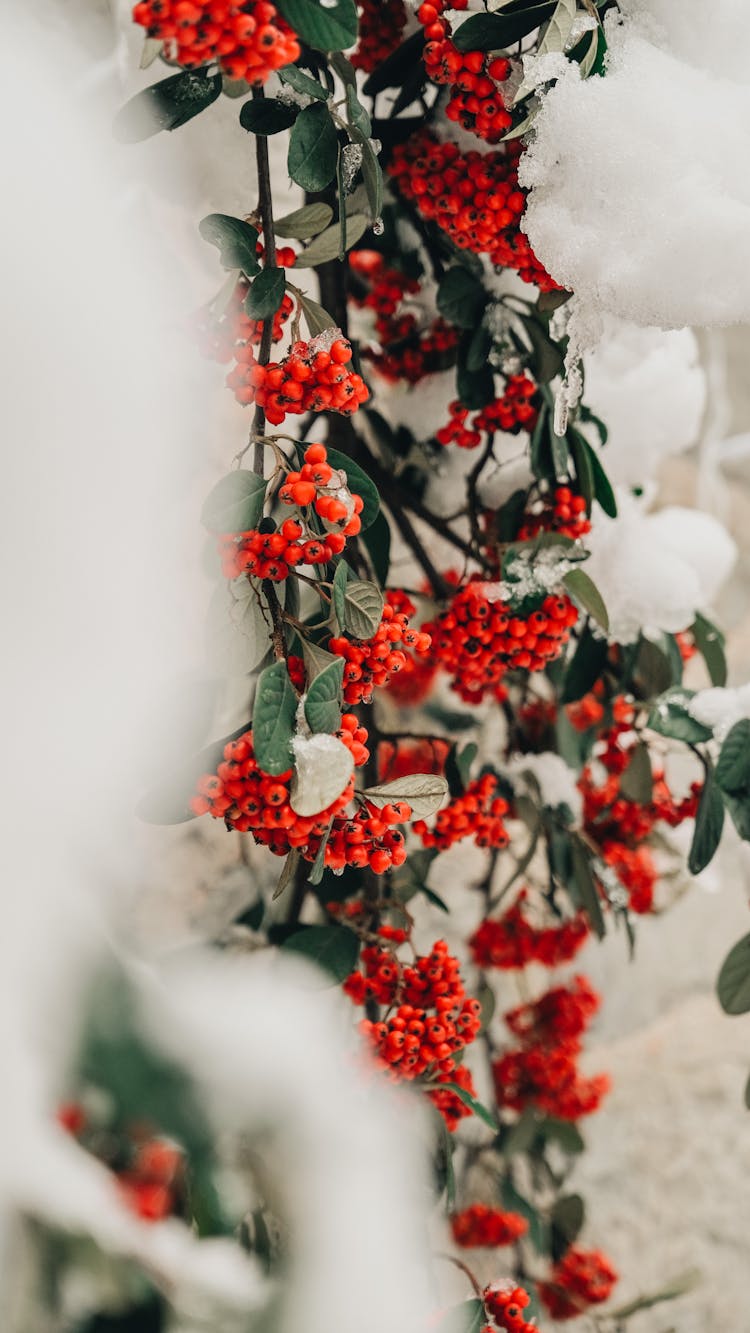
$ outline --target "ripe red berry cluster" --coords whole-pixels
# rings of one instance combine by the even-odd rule
[[[425,847],[436,847],[441,851],[470,836],[477,847],[502,849],[508,845],[509,836],[503,820],[509,809],[508,802],[497,794],[498,779],[492,774],[485,774],[469,784],[462,796],[454,799],[434,817],[434,827],[430,828],[424,820],[416,821],[413,826],[414,831],[421,839]]]
[[[290,472],[278,496],[282,502],[307,511],[311,506],[326,530],[321,534],[310,525],[309,516],[303,513],[300,519],[287,519],[277,528],[265,519],[262,530],[253,529],[242,533],[221,534],[218,545],[224,576],[229,580],[245,575],[277,582],[285,580],[295,566],[325,564],[344,551],[347,538],[356,535],[361,529],[362,498],[349,490],[346,474],[328,465],[326,447],[321,444],[311,444],[306,448],[303,465],[299,472]]]
[[[350,416],[369,398],[369,392],[361,377],[351,367],[351,344],[335,331],[327,330],[308,342],[296,341],[282,361],[261,365],[256,361],[251,344],[240,345],[236,350],[237,365],[230,371],[226,381],[240,403],[247,404],[255,402],[264,409],[267,420],[274,425],[280,425],[288,414],[298,415],[308,412],[332,411]]]
[[[573,988],[558,987],[550,991],[534,1004],[510,1011],[511,1028],[521,1035],[522,1045],[505,1053],[492,1064],[497,1104],[520,1112],[530,1106],[561,1119],[573,1121],[596,1110],[610,1085],[606,1074],[585,1079],[578,1070],[577,1059],[582,1049],[580,1038],[597,1008],[600,1000],[584,979],[577,978]]]
[[[495,1247],[513,1244],[528,1232],[528,1221],[517,1213],[503,1211],[477,1202],[451,1217],[451,1228],[455,1243],[463,1248],[486,1247]]]
[[[479,51],[460,52],[451,39],[451,25],[442,16],[445,5],[432,3],[428,0],[417,10],[417,17],[424,26],[426,42],[423,55],[427,75],[434,83],[451,86],[451,95],[445,110],[446,117],[491,144],[497,144],[512,124],[512,118],[505,106],[499,86],[507,80],[511,69],[510,62],[503,58],[492,58]],[[450,8],[466,8],[451,4]]]
[[[431,738],[427,737],[423,740],[394,742],[390,740],[381,741],[377,750],[378,777],[381,782],[391,781],[403,776],[426,772],[443,775],[446,760],[450,750],[450,743],[442,738]]]
[[[562,1259],[553,1267],[549,1280],[538,1284],[539,1297],[553,1318],[557,1320],[564,1320],[578,1317],[592,1305],[602,1303],[608,1299],[618,1279],[618,1274],[608,1257],[598,1250],[586,1251],[577,1246],[570,1246]]]
[[[502,395],[476,413],[468,425],[469,410],[457,399],[449,404],[450,421],[436,432],[435,437],[440,444],[446,446],[453,443],[462,448],[475,448],[481,443],[482,431],[492,435],[497,431],[515,434],[522,430],[532,431],[538,417],[538,390],[534,382],[525,374],[519,374],[508,378]]]
[[[544,532],[558,533],[574,540],[581,538],[591,531],[591,524],[586,512],[586,501],[583,496],[575,494],[566,486],[556,487],[551,495],[540,497],[527,512],[518,533],[518,540],[528,540]]]
[[[358,45],[351,57],[352,65],[369,73],[373,71],[399,46],[407,16],[403,0],[358,0],[359,18]]]
[[[387,1018],[374,1022],[365,1020],[360,1028],[372,1045],[378,1062],[395,1077],[410,1080],[423,1077],[438,1082],[450,1081],[457,1066],[456,1056],[474,1041],[479,1031],[481,1006],[478,1000],[467,996],[461,979],[458,960],[450,954],[446,942],[439,939],[428,955],[417,956],[413,964],[401,964],[391,952],[376,946],[364,948],[361,956],[364,972],[356,971],[344,982],[344,992],[359,1006],[371,1000],[392,1010]]]
[[[518,141],[510,141],[502,151],[463,153],[454,143],[438,141],[427,129],[420,129],[405,142],[395,147],[388,169],[402,195],[415,203],[422,215],[442,228],[459,248],[487,255],[496,267],[514,269],[524,281],[535,284],[541,291],[557,290],[557,285],[538,261],[519,225],[525,206],[525,195],[518,183],[518,161],[522,150]]]
[[[363,345],[362,354],[388,382],[394,383],[402,381],[415,385],[425,376],[447,368],[452,360],[451,354],[458,343],[458,331],[438,315],[427,328],[422,328],[415,313],[401,308],[404,299],[421,293],[421,284],[395,268],[387,266],[384,258],[378,252],[361,250],[350,253],[350,266],[368,288],[363,296],[354,295],[355,304],[374,311],[377,344]]]
[[[552,968],[569,961],[576,955],[590,934],[585,914],[580,913],[559,925],[538,927],[529,922],[524,910],[527,900],[526,890],[522,890],[515,902],[499,919],[484,919],[470,938],[469,944],[474,962],[481,968],[521,969],[533,961]]]
[[[438,1084],[427,1089],[428,1098],[443,1117],[449,1132],[454,1132],[462,1120],[473,1113],[458,1094],[448,1087],[442,1087]],[[472,1097],[476,1099],[477,1093],[471,1073],[465,1066],[458,1066],[450,1076],[450,1081]]]
[[[410,628],[409,616],[414,614],[416,609],[406,595],[396,591],[388,594],[383,610],[381,622],[375,634],[368,640],[353,640],[344,636],[331,638],[327,650],[344,659],[343,690],[345,702],[351,705],[372,702],[374,688],[386,686],[393,676],[406,666],[408,658],[404,648],[420,655],[426,654],[432,644],[429,634]]]
[[[178,1212],[186,1166],[184,1154],[176,1144],[161,1138],[143,1139],[139,1142],[110,1132],[103,1134],[101,1124],[91,1123],[83,1106],[77,1102],[68,1102],[58,1108],[56,1119],[62,1127],[113,1169],[120,1195],[127,1207],[144,1221],[159,1221]],[[101,1145],[107,1148],[107,1156],[102,1156]]]
[[[486,1312],[494,1321],[497,1327],[507,1333],[538,1333],[537,1324],[526,1320],[523,1313],[530,1303],[530,1296],[524,1289],[515,1285],[511,1280],[486,1287],[482,1295]],[[481,1333],[494,1333],[491,1328]]]
[[[225,365],[236,356],[237,344],[260,345],[265,321],[251,319],[245,312],[244,305],[250,286],[246,278],[242,275],[236,283],[230,299],[223,311],[215,319],[203,309],[194,323],[202,355]],[[272,341],[279,341],[294,306],[291,296],[285,291],[280,307],[273,316]],[[291,247],[282,247],[277,250],[276,259],[278,266],[286,268],[293,266],[297,256]],[[264,246],[259,241],[255,249],[262,258]]]
[[[133,8],[133,20],[145,28],[149,37],[166,42],[167,57],[185,68],[195,68],[217,59],[221,68],[231,79],[243,79],[252,84],[263,84],[272,72],[297,60],[301,51],[296,35],[269,0],[143,0]]]
[[[453,598],[448,608],[422,627],[432,637],[434,658],[443,670],[453,677],[453,688],[466,702],[478,702],[497,686],[508,670],[538,671],[560,656],[578,617],[577,609],[566,595],[550,593],[543,598],[535,609],[518,614],[504,601],[491,599],[492,587],[474,576]]]

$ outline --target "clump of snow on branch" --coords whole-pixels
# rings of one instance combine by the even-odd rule
[[[688,704],[688,708],[693,717],[705,726],[711,728],[717,741],[722,742],[735,723],[750,716],[750,683],[734,688],[715,687],[697,692]]]
[[[505,772],[515,786],[521,788],[538,785],[542,805],[553,809],[566,805],[574,817],[574,822],[579,823],[582,815],[582,796],[576,784],[576,775],[556,752],[548,751],[537,754],[514,754],[505,765]],[[528,783],[527,774],[531,777],[532,783]]]
[[[634,642],[642,628],[676,633],[692,624],[696,610],[708,610],[735,562],[737,553],[733,540],[715,518],[696,510],[672,506],[651,514],[624,492],[618,492],[618,517],[613,520],[595,511],[592,532],[587,540],[592,554],[585,567],[603,596],[609,615],[611,639],[623,643]]]
[[[532,189],[524,223],[535,252],[558,282],[575,291],[578,306],[616,313],[639,324],[669,327],[722,325],[750,319],[750,90],[743,65],[750,40],[750,8],[739,0],[722,3],[629,0],[624,18],[610,14],[605,23],[609,51],[606,76],[582,80],[575,64],[545,95],[521,169],[521,182]],[[715,111],[721,108],[722,132],[717,135]]]
[[[692,446],[698,438],[706,397],[705,375],[700,365],[697,341],[690,330],[663,331],[641,328],[610,316],[603,323],[603,337],[585,359],[587,406],[607,424],[608,438],[602,461],[612,482],[625,487],[642,486],[654,476],[663,460]],[[585,426],[593,445],[599,441],[595,429]]]

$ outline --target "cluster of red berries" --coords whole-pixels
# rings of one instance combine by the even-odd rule
[[[537,385],[527,375],[522,373],[508,378],[502,395],[476,413],[472,422],[468,424],[469,410],[457,399],[449,404],[450,419],[448,423],[436,431],[435,438],[443,446],[454,444],[461,448],[470,449],[477,447],[482,441],[482,432],[493,434],[497,431],[515,434],[522,430],[532,431],[538,417],[538,396]]]
[[[349,490],[346,474],[331,467],[327,460],[327,450],[323,444],[312,443],[305,451],[303,464],[299,472],[289,472],[279,494],[281,502],[305,510],[312,507],[325,530],[321,535],[312,528],[304,515],[304,523],[298,519],[287,519],[277,529],[271,520],[265,520],[261,528],[219,536],[218,548],[224,575],[228,580],[247,575],[276,582],[285,580],[295,566],[325,564],[344,551],[347,538],[356,535],[361,529],[362,498]]]
[[[549,1280],[538,1284],[539,1297],[553,1318],[557,1320],[564,1320],[580,1316],[592,1305],[602,1303],[608,1299],[618,1279],[618,1274],[611,1262],[601,1251],[586,1251],[576,1246],[571,1246],[560,1261],[553,1267]]]
[[[443,1117],[449,1132],[454,1132],[461,1121],[473,1113],[460,1096],[450,1088],[440,1086],[439,1081],[437,1085],[433,1083],[427,1090],[428,1098]],[[471,1073],[465,1066],[458,1066],[450,1076],[450,1081],[475,1099],[477,1094]]]
[[[524,912],[527,896],[526,891],[522,889],[513,905],[498,920],[484,919],[470,939],[469,944],[474,962],[481,968],[520,969],[533,962],[552,968],[573,959],[588,938],[589,929],[585,915],[581,912],[559,925],[538,927],[530,922]]]
[[[495,1247],[513,1244],[528,1232],[528,1221],[518,1214],[504,1211],[482,1204],[476,1203],[451,1217],[451,1228],[455,1243],[462,1248],[487,1247]]]
[[[582,1049],[580,1038],[599,1005],[599,998],[583,978],[577,978],[572,988],[558,987],[544,994],[536,1003],[510,1011],[510,1025],[523,1042],[519,1048],[508,1051],[492,1064],[497,1104],[520,1112],[532,1105],[550,1116],[573,1121],[596,1110],[611,1084],[605,1074],[585,1079],[578,1070],[577,1059]]]
[[[426,129],[420,129],[405,142],[395,147],[388,169],[402,195],[416,204],[422,215],[442,228],[459,248],[487,255],[496,267],[514,269],[524,281],[535,284],[541,291],[558,290],[557,285],[538,261],[519,225],[525,206],[525,195],[518,182],[518,162],[522,148],[517,140],[506,144],[503,151],[462,153],[456,144],[440,141]]]
[[[453,688],[466,702],[477,703],[494,690],[508,670],[540,671],[560,656],[569,638],[571,629],[578,619],[577,609],[565,594],[547,594],[533,610],[517,613],[503,600],[492,598],[493,587],[476,575],[465,586],[457,591],[448,608],[422,628],[432,636],[434,660],[453,678]]]
[[[351,65],[368,73],[373,71],[399,46],[407,16],[403,0],[358,0],[359,18],[358,45],[351,57]]]
[[[378,775],[380,782],[391,781],[404,776],[427,772],[440,775],[444,773],[445,765],[450,749],[450,743],[442,738],[426,736],[424,740],[381,741],[377,750]]]
[[[252,84],[263,84],[272,72],[297,60],[301,52],[297,36],[269,0],[141,0],[133,9],[133,20],[145,28],[149,37],[166,42],[167,57],[189,70],[217,59],[222,70],[233,80],[243,79]]]
[[[538,1333],[537,1324],[525,1320],[524,1311],[530,1304],[530,1296],[523,1288],[516,1286],[509,1278],[507,1281],[487,1287],[482,1294],[486,1313],[494,1320],[497,1327],[507,1333]],[[482,1329],[481,1333],[494,1333],[490,1326]]]
[[[583,496],[573,493],[568,486],[556,487],[552,494],[540,497],[527,511],[517,535],[519,540],[529,540],[542,533],[553,532],[577,541],[591,531],[591,524],[587,514],[586,500]]]
[[[195,322],[195,327],[202,355],[226,365],[236,354],[237,344],[259,345],[262,337],[264,321],[253,319],[246,314],[244,304],[251,285],[242,275],[237,281],[227,305],[215,319],[205,310],[200,311]],[[273,315],[272,342],[278,342],[294,307],[292,297],[285,291],[279,308]],[[277,250],[276,261],[279,266],[285,268],[293,266],[297,256],[291,247],[282,247]],[[259,241],[255,249],[262,258],[263,244]]]
[[[121,1199],[131,1211],[144,1221],[158,1221],[180,1212],[185,1180],[185,1155],[176,1144],[162,1138],[148,1138],[139,1142],[109,1133],[103,1137],[99,1125],[91,1125],[84,1108],[79,1102],[68,1102],[58,1108],[56,1119],[65,1130],[94,1151],[104,1143],[112,1156],[104,1160],[106,1165],[112,1165]]]
[[[333,411],[345,415],[351,415],[369,398],[369,392],[362,378],[351,367],[351,344],[337,331],[326,330],[308,342],[296,341],[282,361],[261,365],[256,361],[251,344],[238,345],[235,352],[237,363],[227,376],[227,383],[241,404],[256,403],[263,408],[267,419],[273,425],[280,425],[288,414],[297,415],[309,412]]]
[[[413,830],[421,839],[425,847],[436,847],[442,851],[452,846],[457,842],[470,837],[477,847],[503,849],[509,844],[509,836],[504,821],[509,809],[508,802],[502,797],[497,795],[498,780],[495,775],[488,773],[470,783],[462,796],[454,799],[434,817],[434,827],[430,828],[424,820],[414,821]]]
[[[408,658],[404,648],[422,656],[429,651],[431,640],[429,634],[410,628],[409,617],[417,610],[406,595],[397,590],[389,593],[383,609],[381,623],[373,636],[367,640],[353,640],[343,636],[331,638],[327,650],[344,659],[343,692],[345,702],[351,705],[372,702],[374,688],[386,686],[393,676],[406,666]]]
[[[427,375],[447,368],[452,361],[452,354],[458,342],[458,331],[438,315],[426,329],[421,327],[415,313],[400,308],[406,298],[420,294],[422,284],[395,268],[387,266],[384,257],[375,251],[359,250],[350,253],[350,267],[358,276],[366,288],[364,295],[354,297],[355,304],[375,312],[376,345],[363,345],[361,353],[386,380],[393,383],[403,381],[414,385]]]
[[[497,144],[512,124],[512,118],[506,108],[498,85],[506,81],[512,68],[506,58],[492,58],[479,51],[460,52],[450,38],[451,26],[442,16],[445,5],[428,0],[417,10],[417,17],[424,26],[426,42],[423,55],[427,75],[434,83],[451,86],[451,95],[445,110],[446,117],[491,144]],[[451,4],[450,8],[466,8]]]
[[[344,992],[359,1006],[371,1000],[392,1010],[384,1020],[362,1022],[361,1029],[373,1048],[378,1061],[393,1077],[411,1080],[422,1077],[438,1083],[452,1080],[457,1068],[457,1057],[476,1037],[479,1031],[481,1007],[479,1001],[467,995],[461,979],[458,960],[450,954],[446,941],[438,940],[428,955],[417,956],[413,964],[402,965],[392,953],[378,946],[364,948],[361,957],[364,971],[354,971],[344,983]]]

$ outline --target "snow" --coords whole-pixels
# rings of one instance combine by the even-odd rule
[[[697,441],[705,405],[706,385],[695,337],[689,329],[671,331],[647,330],[609,315],[604,321],[602,338],[585,358],[585,404],[606,424],[609,434],[601,459],[612,482],[625,487],[644,486],[656,473],[664,458],[683,452]],[[600,437],[594,428],[586,425],[585,431],[595,447]]]
[[[575,292],[578,305],[588,311],[612,312],[639,324],[669,327],[721,325],[750,319],[750,92],[746,71],[746,53],[750,36],[750,9],[739,0],[716,5],[706,0],[690,0],[677,6],[669,0],[630,0],[624,22],[611,14],[605,22],[609,50],[606,76],[582,80],[575,65],[545,94],[521,166],[521,183],[532,188],[524,224],[536,253],[557,281]],[[715,108],[721,108],[721,134],[716,132]]]
[[[689,711],[695,719],[713,730],[715,739],[721,743],[735,723],[744,718],[750,718],[750,684],[745,684],[736,688],[727,688],[715,687],[697,692],[689,704]]]
[[[543,805],[554,808],[565,804],[570,810],[576,823],[580,823],[582,812],[582,798],[576,784],[576,774],[570,769],[561,756],[554,752],[546,751],[538,754],[514,755],[505,765],[505,772],[514,784],[526,774],[530,774],[539,787]]]
[[[618,516],[613,521],[595,509],[592,531],[586,543],[592,554],[585,568],[603,596],[609,615],[611,640],[623,643],[633,642],[643,628],[674,633],[690,626],[697,610],[708,610],[736,561],[736,545],[716,518],[697,510],[672,505],[652,514],[645,511],[643,506],[621,490],[617,492]]]

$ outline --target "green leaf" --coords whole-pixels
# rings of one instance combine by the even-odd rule
[[[115,137],[119,142],[130,143],[140,142],[163,130],[175,130],[202,112],[218,98],[222,89],[222,78],[220,74],[206,75],[205,71],[181,71],[138,93],[121,108],[115,117],[113,127]]]
[[[206,630],[206,642],[209,667],[219,676],[245,675],[254,670],[262,661],[270,647],[269,629],[262,612],[257,587],[244,576],[227,585],[222,583],[215,588],[209,607]]]
[[[712,729],[703,725],[692,716],[689,710],[689,705],[696,692],[677,687],[665,694],[656,703],[648,719],[648,727],[659,734],[691,744],[696,744],[710,740],[712,736]]]
[[[346,100],[349,124],[354,128],[364,137],[369,139],[372,134],[372,123],[369,115],[357,96],[356,77],[353,82],[348,82],[346,88]]]
[[[580,1233],[585,1219],[585,1208],[583,1199],[578,1193],[560,1197],[556,1200],[550,1215],[551,1229],[551,1256],[555,1264],[559,1261]]]
[[[606,607],[600,593],[590,576],[583,569],[577,568],[567,572],[563,578],[563,582],[573,598],[583,610],[593,617],[604,630],[609,630],[609,619]]]
[[[339,983],[343,982],[355,968],[359,953],[359,940],[355,933],[346,927],[340,925],[306,926],[285,939],[281,946],[282,951],[295,953],[304,956],[330,975],[334,982]]]
[[[425,44],[424,29],[420,27],[373,71],[364,83],[363,92],[370,98],[387,88],[400,87],[405,83],[415,68],[422,68],[422,54]]]
[[[276,901],[284,892],[290,883],[294,880],[301,858],[301,854],[298,849],[294,848],[289,851],[285,860],[282,871],[272,896],[272,901]]]
[[[531,344],[533,354],[529,365],[538,384],[547,384],[562,371],[564,358],[560,346],[549,337],[546,323],[530,315],[523,315],[521,319],[524,330]]]
[[[244,303],[245,312],[251,318],[257,320],[270,319],[280,307],[285,290],[286,281],[284,268],[265,267],[252,282]]]
[[[341,561],[337,568],[332,588],[334,609],[341,629],[359,639],[365,640],[371,638],[381,622],[384,598],[377,586],[369,582],[357,579],[345,562]]]
[[[479,1333],[485,1322],[484,1307],[480,1300],[473,1298],[448,1309],[436,1325],[435,1333]]]
[[[295,65],[289,65],[278,71],[278,76],[282,83],[286,84],[301,94],[310,96],[317,100],[327,102],[329,95],[328,90],[316,79],[305,73]]]
[[[303,109],[298,116],[290,135],[287,165],[289,174],[294,181],[306,190],[313,191],[323,189],[335,177],[338,154],[338,142],[336,129],[326,106],[321,103],[316,103]]]
[[[653,797],[653,779],[651,761],[648,746],[643,742],[639,742],[632,747],[628,764],[621,776],[620,783],[620,790],[625,799],[641,804],[649,804]]]
[[[611,484],[603,467],[596,451],[586,441],[586,447],[589,453],[590,461],[594,484],[594,495],[601,508],[610,517],[614,519],[617,515],[617,504]]]
[[[725,814],[724,805],[721,794],[714,780],[712,771],[709,766],[706,771],[704,785],[699,802],[694,831],[688,862],[690,874],[697,875],[709,864],[718,849],[723,829]]]
[[[633,674],[633,684],[639,696],[645,699],[652,699],[665,693],[674,683],[672,666],[669,659],[659,646],[642,636],[638,649]]]
[[[413,819],[426,818],[437,811],[448,793],[448,784],[445,778],[432,774],[411,774],[386,783],[367,788],[361,793],[367,801],[379,807],[398,801],[405,801],[411,806]]]
[[[569,442],[575,465],[578,484],[581,494],[586,501],[587,513],[590,515],[595,493],[595,481],[592,463],[592,452],[584,438],[579,432],[573,429],[569,429],[568,434]]]
[[[700,614],[696,614],[695,621],[691,629],[696,645],[704,660],[712,685],[718,687],[725,687],[727,679],[727,664],[724,649],[724,637],[718,629],[707,618]]]
[[[470,372],[478,372],[487,363],[492,346],[492,336],[481,320],[472,333],[466,349],[466,355],[465,359],[466,369]]]
[[[739,793],[744,794],[750,787],[750,719],[742,719],[732,727],[723,744],[716,769],[716,779],[721,790],[733,794]]]
[[[557,0],[557,3],[536,53],[540,55],[550,52],[556,53],[565,51],[575,21],[577,6],[577,0]]]
[[[451,1091],[480,1119],[496,1133],[500,1134],[500,1126],[488,1109],[474,1097],[458,1084],[448,1081],[435,1085],[435,1087]]]
[[[536,1113],[533,1108],[527,1106],[512,1126],[504,1126],[505,1131],[502,1142],[502,1152],[504,1157],[510,1157],[520,1154],[525,1154],[531,1146],[537,1136],[539,1123]]]
[[[310,333],[312,337],[330,328],[337,328],[336,323],[332,316],[320,305],[307,296],[299,295],[298,300],[306,321]]]
[[[270,136],[289,129],[294,123],[300,110],[297,105],[266,97],[245,102],[240,110],[239,121],[243,129],[256,135]]]
[[[443,912],[449,915],[450,911],[448,906],[441,897],[426,885],[422,885],[420,890],[424,897],[434,906]]]
[[[256,760],[262,771],[275,777],[289,771],[293,764],[291,745],[294,728],[297,699],[289,678],[286,663],[282,661],[274,663],[261,673],[258,681],[253,711],[253,745]]]
[[[437,306],[443,317],[458,328],[474,330],[480,320],[487,302],[487,295],[481,283],[463,265],[455,265],[447,270],[440,281],[437,292]]]
[[[479,14],[472,16],[457,29],[453,37],[454,43],[459,51],[492,51],[510,46],[536,29],[552,15],[556,7],[554,0],[549,2],[537,4],[507,13]]]
[[[256,246],[258,239],[258,230],[240,219],[222,214],[211,214],[204,218],[199,225],[200,236],[220,250],[220,263],[227,270],[240,269],[250,278],[261,270],[256,253]]]
[[[570,468],[570,460],[568,444],[565,437],[559,437],[553,429],[550,436],[553,466],[556,480],[561,483],[567,480]]]
[[[302,639],[302,649],[306,671],[307,681],[311,683],[315,678],[332,665],[341,660],[335,655],[326,651],[307,638]]]
[[[311,268],[338,258],[340,253],[340,225],[336,223],[322,232],[298,255],[295,268]],[[358,213],[347,217],[347,232],[346,244],[349,249],[360,240],[369,225],[369,220],[364,214]]]
[[[573,879],[569,887],[576,891],[575,898],[583,908],[598,938],[604,938],[606,930],[600,895],[592,872],[590,855],[587,846],[576,836],[570,839]]]
[[[469,370],[467,362],[468,351],[472,340],[465,334],[459,345],[456,382],[457,386],[457,396],[463,404],[471,410],[480,410],[495,399],[495,383],[492,369],[488,364],[477,371]]]
[[[546,1256],[549,1252],[548,1228],[541,1218],[537,1210],[515,1187],[510,1179],[505,1177],[501,1185],[501,1197],[504,1208],[520,1215],[526,1219],[529,1225],[528,1237],[538,1253]]]
[[[321,202],[316,202],[304,206],[286,215],[274,223],[274,230],[277,236],[284,238],[303,239],[317,235],[328,227],[333,219],[333,210],[328,204]]]
[[[241,533],[255,528],[262,517],[267,481],[255,473],[244,469],[239,469],[229,473],[214,486],[204,502],[201,513],[201,522],[208,531],[218,534]]]
[[[390,565],[391,533],[389,524],[385,514],[381,511],[377,516],[375,520],[367,529],[363,537],[363,543],[367,551],[374,572],[380,586],[384,588],[387,582]]]
[[[546,1117],[539,1122],[538,1131],[542,1138],[555,1141],[566,1154],[575,1155],[584,1150],[585,1143],[576,1125],[570,1122],[551,1117]]]
[[[723,1009],[729,1015],[738,1015],[750,1012],[750,934],[747,934],[733,946],[725,959],[720,971],[717,983],[718,998]]]
[[[581,634],[574,653],[565,673],[561,695],[561,704],[569,703],[577,701],[590,691],[605,669],[608,655],[608,646],[605,638],[594,636],[588,624]]]
[[[323,669],[313,680],[306,693],[304,709],[306,719],[313,733],[333,733],[338,729],[341,719],[341,696],[344,665],[344,660],[339,658]]]
[[[288,23],[307,45],[322,51],[343,51],[356,44],[358,32],[358,19],[355,0],[329,0],[324,7],[319,0],[276,0],[276,6]]]
[[[329,841],[332,828],[333,820],[332,818],[324,835],[321,840],[309,877],[309,881],[310,885],[315,886],[319,885],[323,878],[325,871],[325,853]]]
[[[330,466],[345,473],[349,488],[354,493],[359,494],[363,501],[363,507],[360,517],[363,532],[374,523],[380,512],[380,500],[378,491],[371,479],[358,464],[339,451],[328,447],[327,452],[327,460]]]

